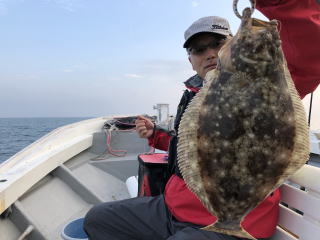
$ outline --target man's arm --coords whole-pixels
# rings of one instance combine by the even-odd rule
[[[314,91],[320,82],[320,5],[320,1],[316,0],[257,0],[257,9],[259,10],[267,17],[271,20],[274,19],[280,21],[280,34],[282,42],[282,46],[292,78],[299,93],[301,98]]]
[[[171,137],[175,134],[171,131],[168,131],[157,126],[149,119],[146,118],[142,116],[138,116],[138,117],[135,123],[136,125],[136,130],[138,134],[141,138],[147,138],[150,146],[167,152],[169,144]]]
[[[169,147],[169,143],[172,136],[175,135],[174,131],[169,131],[156,126],[154,132],[153,137],[152,135],[149,139],[148,137],[149,145],[161,150],[166,151],[168,151]]]

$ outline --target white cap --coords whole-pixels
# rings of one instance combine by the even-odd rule
[[[214,33],[223,35],[227,36],[232,35],[228,21],[226,19],[216,16],[210,16],[206,17],[203,17],[196,21],[186,30],[184,34],[185,42],[183,46],[185,49],[189,43],[190,39],[197,34],[202,33]]]

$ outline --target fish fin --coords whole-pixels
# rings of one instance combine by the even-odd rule
[[[228,229],[222,228],[215,226],[217,222],[219,224],[217,221],[216,223],[209,225],[203,228],[201,228],[202,230],[211,231],[224,234],[230,235],[242,238],[252,239],[253,240],[258,240],[254,237],[244,229],[243,228],[239,226],[238,228],[234,229]]]

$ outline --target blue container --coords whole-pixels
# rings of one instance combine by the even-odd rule
[[[88,240],[88,237],[86,233],[84,232],[83,227],[84,218],[80,218],[72,221],[65,226],[62,231],[61,236],[63,240]]]

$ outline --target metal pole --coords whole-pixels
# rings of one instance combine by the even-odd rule
[[[311,118],[312,108],[313,93],[312,91],[310,98],[309,112],[308,121],[308,125],[310,129]],[[306,163],[307,165],[309,163],[309,159]],[[304,190],[303,188],[302,190]]]
[[[313,92],[311,93],[310,102],[309,110],[308,123],[309,128],[310,126],[311,120],[312,106],[313,96]]]

